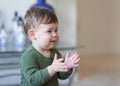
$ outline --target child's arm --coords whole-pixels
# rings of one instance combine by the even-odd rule
[[[36,65],[36,60],[37,60],[34,56],[34,59],[32,55],[26,55],[28,56],[24,55],[21,60],[20,62],[21,70],[22,75],[25,77],[26,83],[28,83],[32,86],[39,86],[40,84],[40,86],[47,82],[47,81],[51,79],[50,74],[49,76],[48,69],[47,68],[41,69],[39,69],[37,63]]]

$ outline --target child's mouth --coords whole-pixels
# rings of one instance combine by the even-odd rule
[[[56,41],[58,40],[52,40],[49,42],[54,43],[58,42]]]
[[[55,41],[49,41],[52,42],[57,42]]]

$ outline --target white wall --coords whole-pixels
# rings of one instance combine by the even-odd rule
[[[77,29],[77,13],[76,0],[51,0],[52,1],[54,2],[50,4],[54,5],[52,6],[55,7],[56,14],[58,15],[59,21],[59,27],[60,37],[59,48],[60,46],[65,47],[76,47],[77,44],[76,43],[77,31],[76,33]],[[49,1],[51,1],[49,0],[47,0]]]
[[[77,27],[76,22],[77,22],[76,19],[77,16],[75,15],[77,14],[76,9],[77,9],[76,6],[76,0],[47,0],[47,3],[51,4],[54,8],[59,20],[59,26],[60,38],[59,42],[57,46],[60,47],[75,47],[76,45],[76,28],[77,30],[76,25]],[[14,12],[14,11],[18,10],[19,14],[22,16],[24,16],[25,12],[30,6],[36,2],[35,0],[3,0],[0,4],[0,22],[5,21],[6,25],[7,30],[8,29],[11,27],[11,23]]]
[[[35,3],[35,0],[3,0],[0,4],[0,22],[3,21],[6,23],[6,27],[9,28],[10,28],[12,19],[14,14],[14,11],[18,11],[18,12],[22,17],[24,15],[25,11],[29,8],[31,4]]]

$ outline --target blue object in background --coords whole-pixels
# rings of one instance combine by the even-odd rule
[[[31,7],[36,6],[40,6],[48,9],[54,12],[54,8],[50,5],[46,3],[46,0],[38,0],[36,1],[38,2]]]

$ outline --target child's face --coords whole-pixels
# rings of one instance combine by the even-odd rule
[[[57,30],[58,32],[58,24],[56,23],[53,23],[49,24],[40,24],[38,28],[35,32],[35,36],[36,40],[35,40],[37,45],[39,48],[50,49],[54,47],[57,42],[59,38],[58,34]]]

